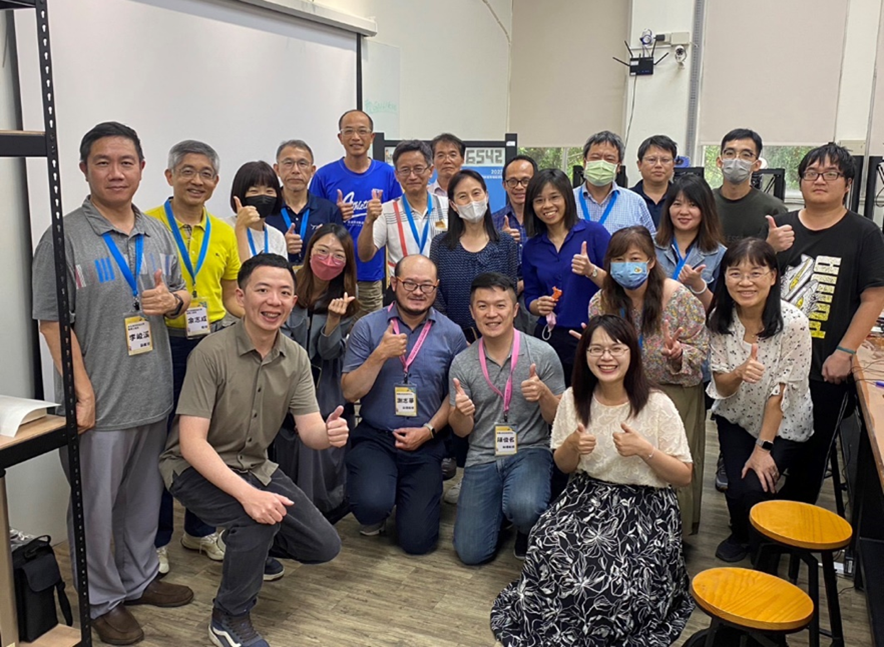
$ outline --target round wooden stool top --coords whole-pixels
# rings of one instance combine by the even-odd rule
[[[814,610],[812,601],[804,591],[784,580],[759,571],[740,568],[725,567],[706,570],[695,576],[692,582],[692,594],[699,606],[710,615],[738,626],[762,631],[795,632],[807,626],[811,620]]]
[[[753,526],[763,535],[782,544],[812,551],[829,551],[843,548],[848,544],[852,536],[852,528],[848,522],[836,514],[817,506],[805,503],[781,500],[774,500],[756,504],[750,511],[750,519]]]

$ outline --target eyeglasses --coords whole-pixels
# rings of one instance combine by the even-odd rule
[[[323,246],[318,245],[313,249],[313,254],[324,259],[330,257],[336,262],[342,264],[346,262],[346,255],[342,252],[336,252],[332,253],[330,249]]]
[[[354,128],[347,128],[340,131],[344,137],[349,137],[355,134],[363,138],[369,136],[373,132],[369,129],[365,128],[352,129]]]
[[[417,176],[422,176],[428,171],[429,167],[423,166],[419,166],[411,168],[407,167],[396,169],[396,174],[401,178],[407,178],[414,173]]]
[[[829,182],[834,181],[843,176],[841,172],[832,170],[821,172],[814,169],[807,169],[802,176],[802,180],[812,182],[816,181],[819,177],[823,178],[825,182]]]
[[[505,185],[509,188],[513,189],[519,186],[523,186],[527,188],[532,178],[509,178],[505,181]]]
[[[654,166],[658,164],[665,166],[672,164],[674,160],[670,157],[663,158],[651,157],[643,158],[643,162],[649,165]]]
[[[721,154],[722,159],[734,159],[738,157],[743,160],[748,161],[754,161],[757,156],[753,153],[747,150],[743,150],[738,153],[735,149],[725,149]]]
[[[296,166],[300,171],[304,171],[308,170],[312,166],[311,162],[302,159],[298,160],[289,159],[287,158],[279,162],[279,166],[286,171],[290,170]]]
[[[624,356],[629,350],[628,346],[622,345],[615,345],[610,347],[596,346],[590,346],[587,350],[587,355],[594,358],[600,358],[606,353],[608,353],[615,358]]]
[[[424,294],[430,294],[437,289],[437,284],[431,283],[420,283],[420,284],[410,280],[401,280],[397,279],[397,282],[402,285],[406,292],[411,293],[417,290]]]
[[[447,153],[441,151],[434,154],[434,160],[443,160],[447,159],[450,160],[455,161],[461,157],[460,153],[457,151],[451,151]]]
[[[216,175],[214,171],[210,169],[203,169],[199,171],[192,167],[187,166],[177,171],[176,175],[187,180],[192,179],[196,176],[199,175],[202,180],[209,182],[213,181],[215,179]]]
[[[771,270],[753,270],[747,274],[736,270],[730,269],[725,272],[725,277],[728,282],[734,283],[738,283],[744,280],[748,280],[752,282],[757,282],[761,280],[771,273]]]

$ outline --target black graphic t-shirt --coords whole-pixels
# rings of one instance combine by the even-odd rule
[[[795,233],[795,241],[792,247],[777,256],[782,278],[782,298],[800,309],[809,318],[812,341],[812,361],[810,378],[822,381],[821,369],[826,359],[835,351],[859,306],[862,292],[868,288],[884,286],[884,237],[880,228],[872,221],[850,211],[836,224],[826,229],[814,231],[807,229],[799,220],[798,211],[774,217],[778,226],[791,225]]]

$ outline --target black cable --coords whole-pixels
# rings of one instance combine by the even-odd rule
[[[628,147],[631,126],[633,119],[634,112],[636,99],[636,88],[637,80],[638,76],[636,74],[633,78],[633,94],[629,118],[627,124],[625,136],[624,141],[624,147]]]

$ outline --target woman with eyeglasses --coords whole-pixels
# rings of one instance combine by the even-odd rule
[[[705,445],[705,407],[702,382],[702,368],[707,356],[708,342],[703,305],[683,284],[666,277],[658,262],[652,238],[646,227],[632,226],[618,231],[612,236],[604,262],[607,274],[603,288],[589,302],[589,316],[608,314],[621,316],[633,326],[637,334],[647,376],[673,401],[681,416],[694,461],[691,488],[681,488],[678,492],[685,534],[695,534],[699,527]]]
[[[499,272],[511,278],[515,284],[517,280],[519,257],[518,245],[511,236],[496,230],[493,224],[486,185],[481,175],[472,170],[462,170],[455,174],[448,183],[448,231],[434,236],[430,249],[430,257],[436,264],[438,270],[439,288],[436,294],[435,308],[447,316],[462,328],[469,344],[479,337],[470,309],[470,289],[473,279],[482,273]]]
[[[774,497],[780,476],[800,455],[805,442],[813,433],[813,408],[809,386],[811,359],[811,338],[808,319],[794,306],[781,300],[778,266],[774,249],[765,241],[748,237],[727,250],[721,265],[723,279],[716,289],[708,323],[710,331],[710,368],[713,378],[706,392],[715,400],[712,409],[717,424],[719,441],[728,479],[726,496],[732,534],[717,547],[716,557],[726,562],[738,562],[747,555],[749,547],[749,511],[754,504]]]
[[[520,579],[504,589],[495,601],[491,613],[491,629],[504,647],[567,647],[640,645],[644,647],[668,647],[679,637],[693,609],[682,545],[682,531],[677,497],[672,488],[687,486],[692,479],[691,456],[681,418],[670,398],[652,386],[643,368],[642,354],[635,328],[619,316],[603,315],[591,319],[580,339],[571,385],[562,396],[553,426],[551,442],[557,467],[573,476],[564,492],[532,529],[525,563]]]
[[[356,298],[356,265],[353,241],[347,229],[341,225],[330,222],[317,229],[307,244],[304,256],[306,261],[296,275],[296,303],[283,331],[306,350],[313,370],[317,401],[323,416],[328,416],[340,405],[345,405],[344,416],[353,428],[353,408],[344,398],[341,385],[342,369],[346,340],[360,306]],[[275,444],[277,462],[328,519],[333,523],[347,514],[348,506],[344,492],[346,469],[344,463],[346,448],[332,448],[319,451],[308,448],[299,439],[289,417]]]

